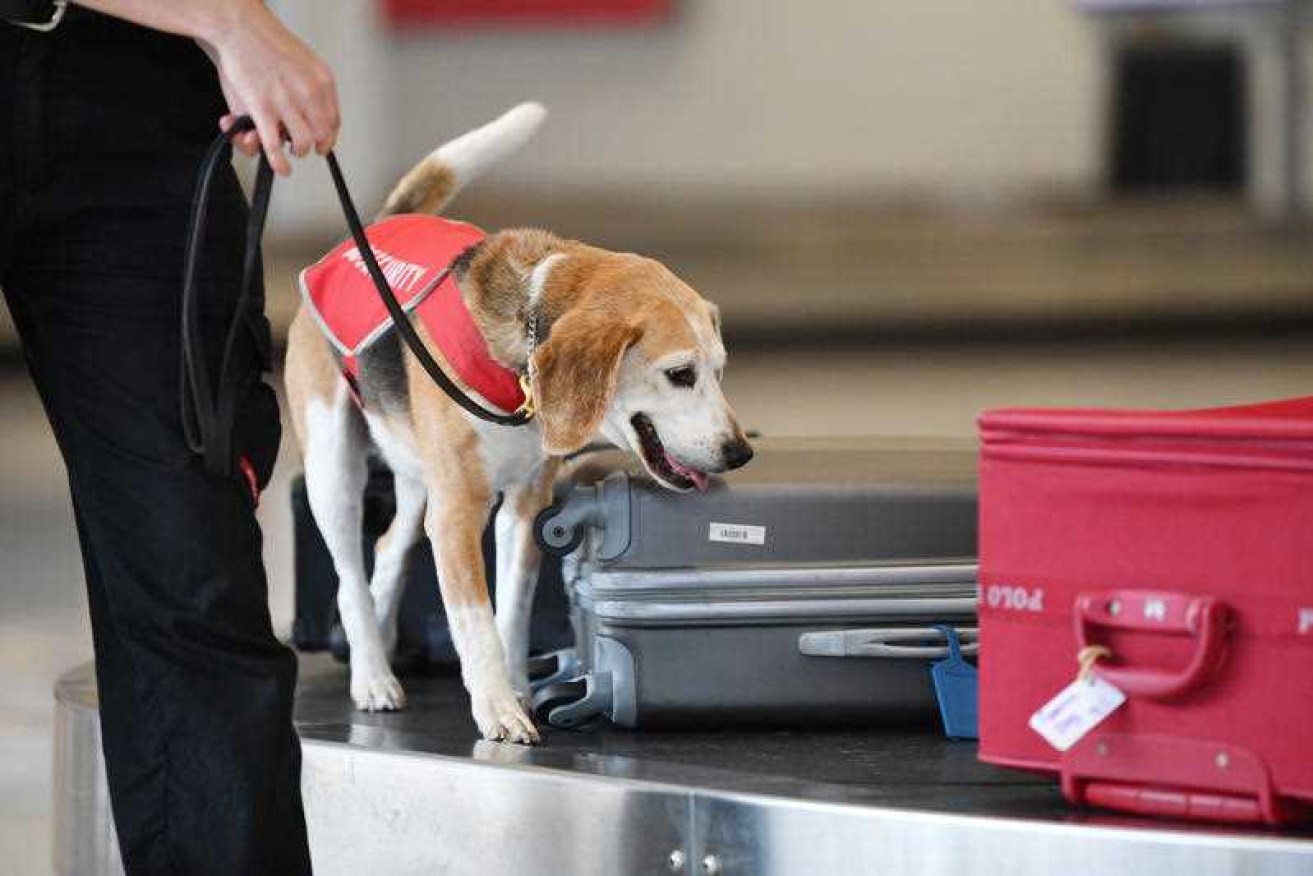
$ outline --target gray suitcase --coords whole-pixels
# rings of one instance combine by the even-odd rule
[[[577,648],[540,663],[534,710],[540,719],[565,728],[601,716],[626,727],[682,723],[824,724],[925,719],[935,707],[928,663],[947,654],[939,624],[953,625],[972,654],[975,651],[976,458],[969,444],[778,439],[756,441],[757,456],[748,467],[718,479],[706,494],[677,494],[664,490],[618,455],[593,459],[574,474],[572,487],[537,519],[538,538],[545,550],[565,555],[563,569]]]

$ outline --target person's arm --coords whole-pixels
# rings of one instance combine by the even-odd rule
[[[322,154],[334,147],[341,121],[332,71],[259,0],[75,0],[79,5],[155,29],[194,38],[215,63],[231,113],[219,121],[225,130],[239,114],[251,114],[257,131],[236,138],[235,145],[252,155],[262,146],[274,170],[285,176],[291,169],[280,145],[284,135],[291,141],[293,154],[304,157],[312,148]]]

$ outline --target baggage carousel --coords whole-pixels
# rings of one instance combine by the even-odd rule
[[[458,676],[437,674],[403,676],[411,706],[400,714],[366,714],[355,711],[347,695],[346,668],[325,655],[302,655],[296,717],[304,752],[303,789],[316,874],[714,874],[999,874],[1313,874],[1313,830],[1236,829],[1124,817],[1067,807],[1051,780],[980,764],[973,743],[946,741],[933,726],[850,730],[624,731],[600,724],[570,731],[545,728],[543,745],[531,748],[479,741]],[[105,788],[92,666],[86,664],[63,675],[56,688],[55,873],[87,876],[122,873]]]

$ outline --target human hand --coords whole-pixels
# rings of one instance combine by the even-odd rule
[[[323,155],[333,148],[341,124],[334,77],[329,67],[260,2],[244,1],[231,4],[233,13],[222,26],[199,41],[216,66],[230,112],[219,120],[220,128],[226,132],[240,115],[251,115],[257,129],[234,137],[233,144],[239,151],[254,157],[262,148],[274,171],[284,176],[290,173],[290,164],[281,144],[290,139],[292,153],[301,158],[313,150]]]

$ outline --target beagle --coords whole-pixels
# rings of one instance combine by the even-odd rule
[[[523,376],[535,415],[526,426],[504,426],[484,421],[461,409],[433,383],[389,326],[348,351],[326,338],[319,310],[306,295],[290,330],[285,377],[295,432],[303,452],[308,499],[339,576],[338,609],[350,647],[350,694],[360,710],[403,709],[406,698],[390,667],[406,552],[426,532],[434,552],[442,597],[477,727],[485,738],[532,744],[540,737],[526,709],[528,617],[541,558],[531,530],[535,516],[548,503],[561,459],[600,435],[637,456],[650,474],[670,490],[704,489],[709,475],[746,464],[753,452],[720,388],[725,357],[717,309],[660,263],[637,255],[606,250],[531,229],[509,229],[482,236],[445,266],[436,285],[452,284],[446,313],[466,312],[483,345],[476,353],[510,374]],[[523,103],[498,119],[436,149],[403,178],[387,200],[379,219],[438,214],[465,183],[529,139],[546,115],[541,105]],[[367,580],[361,542],[363,493],[370,450],[377,452],[395,474],[396,516],[377,546],[372,578]],[[469,394],[498,409],[454,356],[412,312],[412,322],[437,361]],[[497,497],[503,498],[496,519],[496,618],[491,607],[480,551],[481,534]],[[420,269],[379,252],[391,276],[413,285]]]

